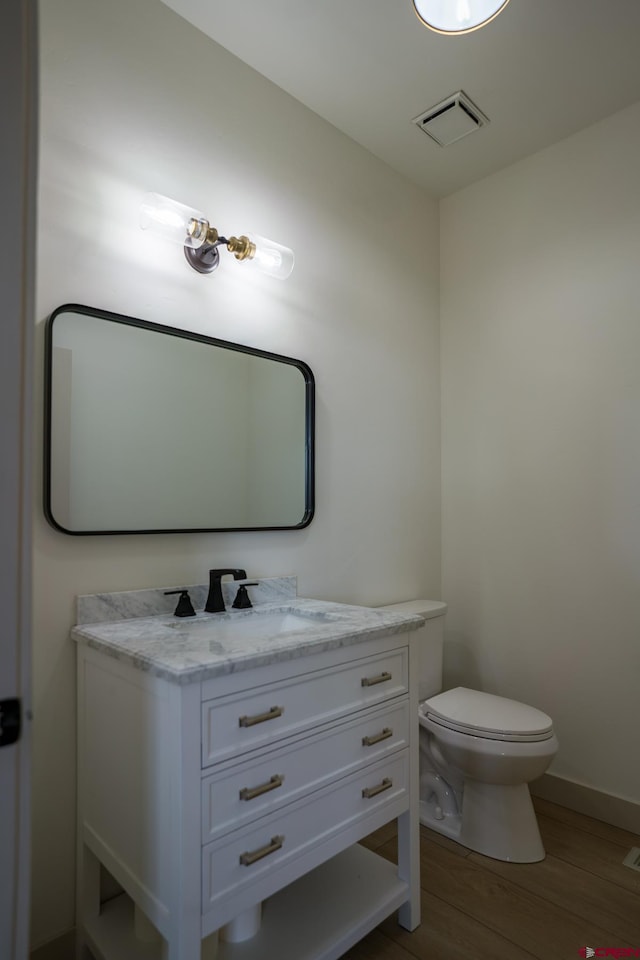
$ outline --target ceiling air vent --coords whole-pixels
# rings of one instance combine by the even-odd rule
[[[487,124],[489,120],[462,91],[458,91],[412,120],[425,133],[441,146],[446,146],[453,143]]]

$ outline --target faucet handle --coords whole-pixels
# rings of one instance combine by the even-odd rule
[[[194,609],[187,589],[182,588],[176,590],[168,591],[164,591],[164,595],[172,595],[179,594],[180,596],[176,608],[174,612],[174,616],[179,617],[187,617],[196,616],[196,613]]]
[[[238,590],[232,606],[237,609],[247,609],[252,607],[252,604],[246,589],[249,586],[259,585],[258,581],[248,582],[241,584]]]

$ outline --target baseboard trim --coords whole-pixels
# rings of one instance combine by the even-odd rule
[[[62,935],[42,945],[30,953],[30,960],[69,960],[75,956],[75,930],[71,930]]]
[[[533,796],[553,802],[636,834],[640,834],[640,804],[599,791],[583,784],[550,774],[546,774],[530,784],[530,791]]]

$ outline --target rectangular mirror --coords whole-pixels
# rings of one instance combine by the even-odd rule
[[[313,517],[314,378],[309,367],[302,361],[169,327],[74,304],[59,307],[49,318],[46,331],[45,440],[45,513],[50,523],[60,531],[74,535],[282,529],[305,528]]]

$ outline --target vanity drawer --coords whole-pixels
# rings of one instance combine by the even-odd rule
[[[408,689],[408,648],[404,646],[392,651],[304,674],[229,696],[207,701],[202,706],[202,766],[206,767],[307,729],[339,718],[351,712],[406,694]]]
[[[354,772],[358,768],[407,747],[409,738],[409,706],[406,698],[384,707],[370,709],[348,722],[334,725],[320,733],[300,738],[267,754],[261,752],[259,758],[229,767],[202,780],[202,842],[207,843],[213,839],[271,812],[278,807],[298,799],[305,793],[320,788],[330,781]]]
[[[213,909],[224,899],[236,896],[253,883],[264,881],[267,874],[268,892],[262,887],[261,896],[266,896],[297,877],[294,861],[349,826],[355,826],[358,820],[406,798],[408,806],[408,749],[369,765],[351,776],[339,780],[270,816],[263,817],[259,822],[225,836],[202,849],[202,878],[203,914]],[[282,871],[288,869],[291,874],[283,879]],[[315,865],[323,861],[319,855]]]

